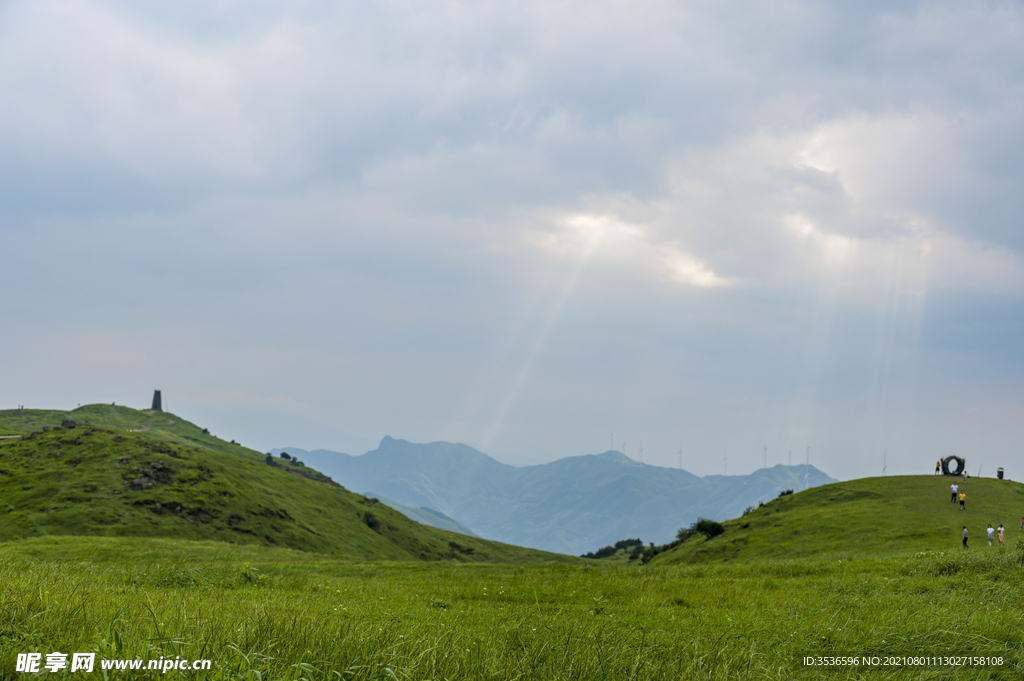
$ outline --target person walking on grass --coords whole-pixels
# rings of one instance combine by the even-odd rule
[[[962,537],[962,543],[965,550],[968,546],[968,531],[966,527],[967,526],[963,526]]]
[[[941,460],[937,460],[934,475],[939,475],[941,468]]]
[[[1000,547],[1004,546],[1004,528],[1001,522],[997,530],[998,540]]]
[[[995,531],[991,524],[989,524],[986,531],[987,532],[988,546],[992,546],[994,538]]]
[[[955,503],[957,500],[958,486],[955,482],[951,484],[951,503]],[[1024,518],[1022,518],[1022,529],[1024,529]]]
[[[965,510],[965,494],[964,492],[960,492],[958,497],[959,499],[960,510],[963,511]]]

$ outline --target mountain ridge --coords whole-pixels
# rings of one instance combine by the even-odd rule
[[[777,466],[744,476],[696,476],[682,469],[658,467],[636,461],[615,450],[568,457],[545,464],[517,467],[504,464],[466,445],[441,442],[419,444],[387,436],[378,449],[356,456],[328,450],[274,449],[296,454],[349,488],[376,492],[407,506],[428,507],[458,521],[480,536],[550,551],[580,554],[629,536],[662,543],[672,540],[677,530],[701,516],[724,520],[741,514],[745,507],[774,498],[782,489],[802,488],[805,476],[811,486],[835,481],[811,465]]]

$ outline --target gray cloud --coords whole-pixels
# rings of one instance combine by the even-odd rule
[[[497,452],[543,459],[604,449],[610,430],[653,463],[675,464],[680,444],[697,473],[760,465],[762,445],[798,456],[809,445],[832,476],[874,474],[876,453],[889,451],[891,470],[913,470],[949,446],[1001,454],[1018,435],[1020,353],[1013,342],[1024,280],[1021,254],[1022,10],[1016,3],[785,3],[733,5],[524,2],[494,6],[459,3],[179,3],[161,8],[97,1],[8,3],[0,12],[0,195],[0,238],[11,261],[1,272],[5,401],[60,406],[105,399],[138,403],[159,386],[183,415],[254,433],[254,446],[333,446],[308,435],[356,443],[382,436],[469,441]]]

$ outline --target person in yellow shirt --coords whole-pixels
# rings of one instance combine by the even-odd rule
[[[965,493],[961,491],[959,494],[959,500],[960,510],[965,510]]]
[[[941,460],[937,460],[936,465],[935,471],[934,475],[939,475],[941,468]]]

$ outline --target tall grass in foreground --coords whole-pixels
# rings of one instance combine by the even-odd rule
[[[254,554],[230,548],[215,557],[202,557],[187,544],[149,540],[67,539],[48,553],[45,539],[0,545],[0,677],[13,677],[17,652],[96,652],[103,658],[209,658],[214,668],[206,672],[111,672],[119,678],[267,679],[786,679],[800,676],[826,678],[1021,678],[1023,668],[1024,574],[1018,549],[993,549],[823,562],[813,560],[739,565],[655,567],[432,565],[347,563],[291,553],[282,561],[247,562]],[[808,670],[799,662],[804,655],[922,656],[953,655],[1002,656],[1003,667],[886,669],[859,667]],[[62,678],[103,679],[100,670]],[[73,541],[81,542],[76,553],[65,550]]]

